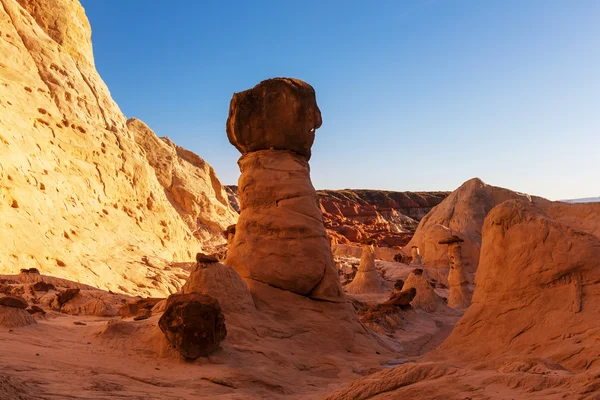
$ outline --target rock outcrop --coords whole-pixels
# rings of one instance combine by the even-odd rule
[[[234,238],[230,246],[225,264],[230,265],[244,278],[259,281],[278,288],[314,298],[333,301],[342,301],[344,297],[334,264],[330,246],[325,231],[316,193],[310,179],[308,160],[316,129],[321,125],[321,117],[313,88],[309,85],[296,79],[278,78],[264,81],[253,88],[234,95],[231,101],[227,129],[229,141],[243,154],[238,162],[241,172],[238,184],[241,210]]]
[[[415,269],[408,277],[405,281],[402,290],[404,292],[414,288],[416,290],[416,294],[411,302],[411,306],[417,309],[421,309],[427,312],[432,313],[436,311],[440,306],[444,305],[442,298],[436,293],[424,275],[422,269]]]
[[[466,273],[474,273],[478,267],[481,242],[481,230],[485,217],[495,206],[509,199],[520,199],[528,201],[533,201],[530,196],[486,184],[477,177],[466,182],[453,192],[422,219],[412,239],[404,249],[406,254],[410,254],[409,250],[414,246],[418,247],[425,266],[429,268],[448,268],[450,263],[448,258],[446,246],[440,245],[439,241],[456,234],[465,241],[462,245],[462,259]]]
[[[222,244],[224,241],[221,232],[237,221],[238,213],[230,206],[227,193],[217,177],[213,168],[200,157],[194,153],[175,144],[168,138],[158,138],[150,128],[140,120],[133,118],[127,121],[127,126],[137,144],[144,150],[147,160],[154,170],[158,181],[164,188],[167,198],[185,222],[192,233],[205,246]]]
[[[171,295],[168,299],[165,310],[159,321],[159,326],[168,340],[180,353],[184,357],[188,359],[196,359],[202,356],[208,356],[219,348],[220,343],[224,340],[227,334],[224,318],[218,300],[203,294],[191,293]]]
[[[254,303],[246,284],[238,274],[232,267],[217,262],[205,263],[198,262],[195,266],[182,290],[182,294],[197,293],[208,295],[216,299],[219,303],[224,313],[247,313],[255,309]]]
[[[206,234],[197,232],[224,227],[236,217],[226,204],[226,198],[213,170],[181,149],[164,144],[178,156],[173,159],[174,176],[188,177],[187,172],[200,175],[194,182],[207,194],[199,194],[198,189],[183,193],[190,185],[176,184],[179,196],[166,192],[146,156],[150,153],[139,147],[121,112],[94,67],[89,23],[79,2],[63,0],[0,0],[0,160],[0,273],[16,273],[22,268],[38,268],[42,273],[75,280],[112,291],[151,296],[167,295],[179,289],[184,279],[165,268],[153,268],[140,260],[145,256],[157,257],[168,261],[189,260],[203,247]],[[181,211],[173,206],[181,200]]]
[[[345,286],[344,289],[347,293],[357,294],[380,293],[384,292],[384,284],[375,267],[375,258],[374,249],[372,244],[365,243],[363,246],[362,257],[356,274],[352,282]]]
[[[586,370],[596,361],[600,350],[597,339],[600,328],[597,319],[600,295],[600,238],[577,230],[550,218],[544,211],[527,201],[506,201],[491,211],[484,223],[480,266],[475,279],[476,286],[471,305],[450,336],[437,352],[443,356],[472,361],[483,355],[491,361],[502,356],[528,355],[548,359],[572,371]]]

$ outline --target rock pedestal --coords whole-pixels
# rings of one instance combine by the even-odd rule
[[[461,253],[461,244],[464,240],[456,236],[452,236],[439,242],[439,244],[448,244],[448,256],[450,267],[448,277],[449,289],[448,306],[454,308],[466,308],[470,305],[472,294],[469,287],[469,279],[464,268]]]
[[[240,215],[225,264],[232,266],[243,278],[259,281],[278,288],[317,299],[333,301],[343,301],[344,297],[335,267],[331,250],[324,226],[316,192],[310,180],[309,160],[315,131],[321,124],[321,116],[316,101],[314,89],[309,85],[296,79],[276,78],[262,82],[252,89],[234,95],[231,101],[227,130],[229,141],[243,154],[238,162],[241,172],[238,184],[240,201]]]
[[[378,293],[382,293],[384,289],[383,285],[375,266],[375,261],[374,246],[367,244],[363,244],[363,248],[360,265],[353,281],[345,287],[346,292],[355,294]]]

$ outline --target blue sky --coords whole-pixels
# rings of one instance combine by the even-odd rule
[[[126,116],[142,119],[160,136],[166,136],[208,160],[225,184],[237,183],[239,153],[226,141],[225,124],[232,93],[250,88],[263,79],[279,76],[299,77],[314,86],[323,116],[323,127],[317,131],[311,162],[312,181],[317,189],[363,188],[397,190],[452,190],[475,175],[492,184],[553,199],[599,196],[600,188],[600,1],[519,0],[359,1],[355,0],[253,1],[228,1],[82,0],[92,27],[96,66]]]

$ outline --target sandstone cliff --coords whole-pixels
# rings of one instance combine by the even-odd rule
[[[364,239],[372,237],[376,239],[380,247],[402,246],[409,242],[420,220],[435,206],[448,196],[451,192],[402,192],[371,190],[321,190],[317,191],[325,225],[329,237],[332,244],[358,244]],[[237,186],[226,186],[231,206],[239,211],[239,199]]]
[[[21,268],[34,267],[47,274],[70,279],[101,288],[136,294],[163,295],[177,289],[182,282],[181,271],[164,269],[165,263],[149,263],[147,255],[169,260],[190,260],[202,247],[207,234],[234,221],[235,214],[223,201],[226,197],[212,169],[185,150],[163,142],[172,157],[174,182],[180,177],[195,174],[208,191],[200,195],[184,184],[164,186],[162,170],[158,179],[152,166],[152,152],[146,147],[144,152],[136,143],[136,130],[129,130],[124,117],[94,67],[90,27],[82,7],[77,1],[57,0],[50,3],[39,0],[0,0],[0,165],[0,273],[15,273]],[[194,166],[184,166],[183,160]]]

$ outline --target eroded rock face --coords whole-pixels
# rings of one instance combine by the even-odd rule
[[[597,315],[600,303],[600,238],[572,228],[553,219],[541,209],[528,202],[511,200],[501,204],[490,212],[484,223],[480,266],[477,273],[472,303],[449,337],[437,352],[441,355],[458,359],[473,361],[484,355],[489,361],[499,356],[528,354],[535,348],[535,356],[549,359],[570,370],[586,370],[597,358],[599,349],[597,337],[599,325]]]
[[[446,245],[439,244],[439,241],[452,235],[456,235],[465,241],[462,245],[462,254],[465,271],[469,273],[474,273],[478,267],[481,242],[481,227],[486,216],[495,206],[509,199],[521,199],[527,201],[533,201],[532,197],[506,189],[485,184],[477,177],[466,182],[435,207],[421,220],[413,238],[404,249],[410,249],[413,245],[418,247],[425,266],[429,268],[448,268],[449,262]]]
[[[209,355],[219,348],[219,344],[224,340],[227,334],[224,317],[217,300],[207,295],[196,293],[171,295],[167,300],[166,308],[159,321],[159,327],[169,341],[185,358],[192,359]]]
[[[196,252],[201,251],[209,231],[221,229],[232,223],[234,213],[228,212],[227,199],[212,169],[181,149],[165,144],[176,156],[172,162],[186,174],[172,174],[184,180],[194,173],[199,175],[192,188],[186,183],[175,182],[176,193],[165,193],[165,188],[126,124],[126,120],[94,67],[89,23],[79,2],[68,0],[0,0],[0,156],[0,265],[0,273],[16,274],[21,269],[36,268],[44,274],[75,280],[103,289],[135,295],[164,296],[179,289],[185,280],[166,268],[152,269],[139,261],[146,255],[169,261],[191,260]]]
[[[315,132],[322,124],[321,114],[316,102],[315,90],[307,83],[297,79],[283,78],[276,78],[263,81],[251,89],[233,95],[230,106],[229,116],[227,122],[227,133],[229,141],[243,154],[267,149],[290,150],[309,159],[311,155],[311,148],[314,141]]]
[[[315,130],[320,125],[321,121],[313,90],[308,84],[296,80],[276,79],[263,82],[250,90],[233,96],[228,123],[228,138],[243,154],[238,162],[241,172],[238,184],[241,212],[225,263],[232,266],[243,278],[256,280],[278,288],[315,298],[336,301],[343,299],[343,294],[324,227],[316,193],[310,179],[308,160]]]

